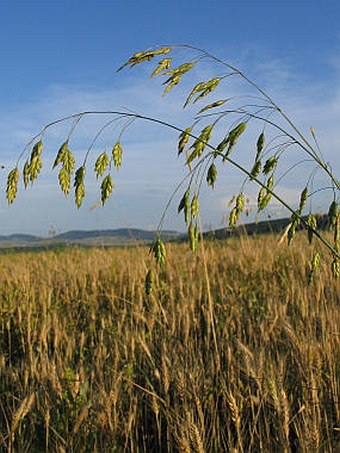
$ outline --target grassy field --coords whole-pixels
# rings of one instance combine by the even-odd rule
[[[289,249],[270,236],[259,238],[232,238],[223,242],[207,242],[194,257],[184,244],[169,246],[167,266],[157,277],[151,295],[147,296],[144,290],[144,278],[151,259],[145,248],[79,249],[1,254],[0,294],[0,451],[9,452],[328,452],[340,451],[340,283],[332,278],[328,266],[324,265],[311,285],[307,285],[307,271],[311,252],[301,234]]]

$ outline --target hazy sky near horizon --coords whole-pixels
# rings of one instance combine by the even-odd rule
[[[61,232],[72,229],[101,229],[125,227],[156,228],[167,201],[184,174],[183,161],[176,160],[176,139],[179,134],[142,124],[135,124],[123,139],[124,155],[122,168],[114,177],[116,186],[112,197],[104,208],[90,209],[101,196],[93,178],[88,180],[86,197],[82,209],[76,210],[72,197],[66,200],[58,188],[57,174],[48,172],[59,146],[67,134],[66,127],[58,126],[48,132],[44,149],[44,170],[33,188],[25,191],[20,188],[16,202],[8,209],[4,195],[7,173],[15,164],[16,159],[27,142],[46,124],[61,117],[84,110],[117,110],[127,109],[167,119],[178,125],[187,120],[189,115],[181,112],[183,93],[179,89],[163,99],[160,81],[150,81],[146,68],[115,74],[115,70],[135,52],[160,45],[178,43],[191,44],[208,50],[244,70],[273,96],[307,134],[310,126],[314,127],[327,161],[332,162],[334,172],[339,175],[340,165],[340,133],[339,129],[340,99],[340,6],[339,0],[217,1],[159,1],[59,0],[1,0],[0,5],[0,44],[2,61],[0,75],[0,163],[6,167],[0,174],[0,235],[21,232],[47,236],[50,230]],[[202,200],[202,222],[205,227],[219,227],[228,210],[226,203],[241,186],[236,174],[230,173],[216,189],[216,193],[205,191]],[[80,163],[89,143],[100,126],[98,118],[91,118],[80,124],[70,144]],[[281,187],[282,194],[293,203],[301,189],[301,174],[305,174],[303,165],[288,184]],[[176,214],[179,194],[165,221],[165,228],[184,230],[183,218]],[[111,140],[99,142],[93,151],[97,154],[115,141],[114,133]],[[326,208],[320,196],[315,207],[320,210]],[[208,74],[210,70],[202,68],[202,74]],[[284,214],[278,207],[278,215]]]

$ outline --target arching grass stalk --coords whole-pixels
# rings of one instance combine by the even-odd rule
[[[109,157],[105,151],[96,161],[96,171],[100,184],[102,205],[111,194],[114,186],[111,162],[118,171],[122,162],[123,150],[121,143],[122,136],[134,121],[139,120],[150,122],[180,132],[178,154],[184,156],[188,172],[171,195],[160,220],[156,242],[152,248],[155,254],[156,260],[160,260],[163,265],[165,261],[165,249],[160,236],[164,220],[169,207],[181,187],[187,182],[187,188],[178,211],[184,208],[190,243],[193,250],[197,250],[198,234],[199,198],[202,184],[206,175],[207,184],[214,188],[218,174],[217,163],[227,162],[239,170],[246,178],[243,182],[230,216],[229,226],[233,228],[244,208],[244,191],[249,180],[255,183],[261,188],[258,197],[258,211],[265,209],[273,197],[291,213],[292,217],[288,237],[290,243],[299,224],[304,225],[310,233],[316,236],[333,255],[332,269],[335,276],[340,275],[340,216],[338,206],[340,183],[334,175],[331,166],[324,162],[319,144],[316,140],[314,130],[311,132],[316,148],[311,144],[288,116],[259,85],[247,77],[242,71],[207,52],[194,46],[176,45],[135,53],[121,68],[159,59],[158,65],[151,75],[165,77],[163,96],[180,83],[182,77],[204,62],[212,62],[227,69],[227,73],[196,83],[186,98],[183,109],[200,103],[198,113],[193,113],[193,122],[189,127],[177,126],[168,121],[133,112],[113,110],[93,111],[84,111],[50,122],[29,142],[19,156],[15,167],[9,174],[7,184],[7,198],[10,205],[15,199],[19,175],[18,168],[20,160],[29,148],[33,145],[31,153],[24,166],[24,183],[34,182],[41,169],[42,138],[48,129],[60,123],[73,120],[67,139],[60,149],[54,166],[62,165],[58,176],[63,193],[68,194],[73,173],[75,159],[68,147],[68,142],[81,118],[94,115],[114,117],[102,125],[89,146],[82,165],[75,171],[74,184],[76,205],[80,208],[85,192],[85,170],[88,156],[97,140],[113,122],[125,121]],[[307,180],[301,194],[298,209],[294,209],[292,205],[278,195],[274,178],[278,168],[293,145],[308,157],[299,158],[298,162],[289,160],[289,168],[278,178],[279,182],[302,161],[307,159],[315,162],[317,168],[323,171],[329,180],[333,189],[333,199],[330,203],[328,216],[330,225],[334,228],[334,243],[332,244],[318,231],[317,224],[311,211],[306,221],[303,214],[307,200],[323,188],[313,186],[315,169]],[[254,160],[250,168],[240,163],[231,155],[239,145],[240,137],[246,133],[247,125],[251,123],[260,123],[260,134],[256,143]],[[233,77],[240,77],[245,83],[256,91],[256,96],[234,96],[227,98],[218,98],[207,104],[201,104],[205,97],[215,95],[222,83],[227,83]],[[179,66],[171,68],[173,61],[168,55],[175,49],[181,49],[198,54],[191,60],[182,62]],[[241,102],[244,97],[257,98],[258,103],[243,103],[227,110],[223,110],[223,105],[232,99],[233,103]],[[213,142],[223,126],[228,132],[217,145]],[[275,137],[270,136],[271,129],[275,132]],[[189,193],[194,183],[195,191]]]

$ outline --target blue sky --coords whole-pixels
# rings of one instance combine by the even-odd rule
[[[114,109],[124,107],[170,119],[175,123],[188,118],[181,113],[181,90],[162,100],[160,84],[149,80],[144,69],[115,74],[115,69],[136,51],[165,44],[184,43],[204,48],[244,69],[273,95],[307,131],[311,125],[315,128],[327,158],[333,162],[335,173],[339,174],[339,159],[337,155],[340,143],[338,127],[340,108],[340,5],[337,0],[263,1],[245,0],[241,2],[215,1],[111,1],[67,0],[51,1],[1,0],[0,5],[0,44],[2,61],[0,75],[0,131],[1,137],[0,158],[7,169],[11,169],[23,146],[47,122],[79,110],[95,108]],[[183,174],[183,164],[175,159],[176,134],[137,125],[126,138],[127,153],[120,173],[115,177],[116,189],[112,199],[105,208],[90,209],[99,197],[95,184],[90,183],[83,209],[77,211],[72,200],[66,200],[57,189],[57,175],[51,176],[47,169],[66,133],[61,127],[50,132],[50,148],[45,155],[46,169],[34,188],[25,192],[20,190],[14,206],[7,208],[3,195],[0,204],[0,234],[19,232],[47,235],[52,226],[55,230],[131,227],[155,228],[168,198]],[[225,203],[239,188],[237,175],[231,174],[214,193],[204,194],[202,212],[204,226],[219,227],[227,210]],[[96,118],[83,126],[71,146],[80,156],[98,125]],[[301,188],[298,174],[281,191],[292,203]],[[165,224],[166,228],[183,229],[183,222],[176,214],[177,198],[174,209],[170,210]],[[0,189],[4,189],[6,172],[2,170]],[[315,208],[323,209],[323,200],[319,199]]]

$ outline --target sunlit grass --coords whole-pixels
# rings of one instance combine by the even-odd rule
[[[311,285],[306,284],[311,251],[301,235],[289,249],[270,236],[262,238],[242,238],[205,244],[205,253],[200,249],[194,257],[184,245],[169,245],[167,266],[157,275],[152,294],[147,296],[144,290],[144,278],[151,261],[146,248],[76,249],[1,255],[0,289],[0,444],[3,451],[99,452],[114,451],[141,452],[304,451],[334,452],[339,444],[340,426],[340,284],[331,277],[329,262],[322,266]]]

